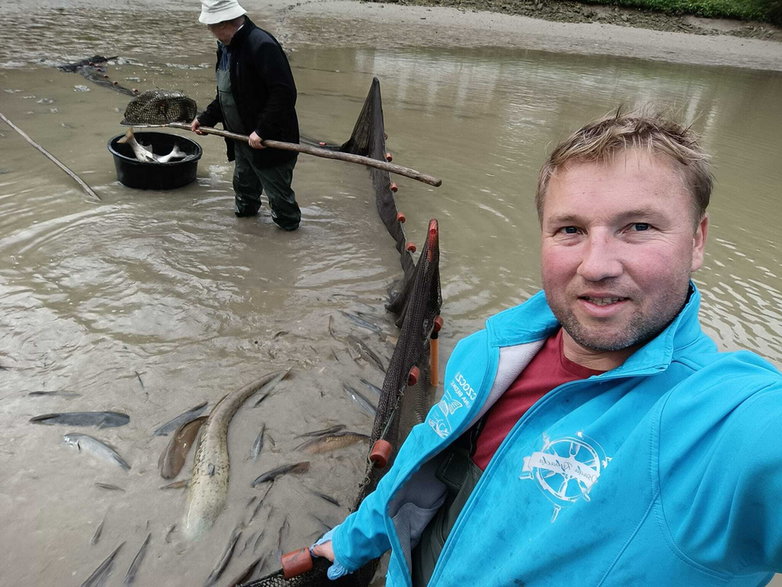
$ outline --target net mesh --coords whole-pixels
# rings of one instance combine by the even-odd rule
[[[437,219],[430,220],[424,244],[416,262],[407,245],[406,237],[394,199],[389,172],[369,167],[372,180],[378,213],[389,233],[395,241],[404,275],[401,286],[392,295],[387,309],[395,314],[400,334],[385,376],[371,435],[371,445],[381,438],[397,448],[412,426],[422,422],[433,396],[430,371],[430,338],[442,303],[439,274],[439,230]],[[379,79],[375,78],[349,140],[340,147],[342,151],[383,159],[386,154],[385,135]],[[315,558],[312,570],[287,580],[281,570],[244,584],[244,587],[323,586],[369,586],[379,563],[376,559],[357,571],[332,582],[326,577],[329,561]],[[385,467],[379,467],[368,459],[366,473],[353,506],[354,511],[366,496],[373,491],[393,460],[393,455]]]
[[[197,106],[195,101],[181,92],[161,89],[151,89],[140,94],[128,103],[124,113],[124,118],[120,123],[124,125],[136,125],[149,124],[158,125],[173,122],[190,122],[197,116]]]

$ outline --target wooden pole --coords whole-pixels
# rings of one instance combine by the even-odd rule
[[[261,141],[266,147],[300,152],[324,158],[334,159],[373,167],[393,173],[401,175],[438,187],[442,184],[442,180],[409,168],[372,158],[359,155],[315,147],[298,143],[290,143],[268,139]],[[248,136],[214,128],[201,126],[199,130],[207,134],[212,134],[245,142],[250,141]],[[146,127],[168,127],[191,131],[190,123],[173,122],[163,124],[127,124],[127,126]]]
[[[96,192],[70,169],[40,145],[33,140],[23,131],[9,120],[4,114],[0,113],[0,118],[34,147],[58,166],[80,185],[87,194],[94,197],[99,200],[102,200]]]

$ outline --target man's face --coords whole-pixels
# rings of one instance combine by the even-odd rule
[[[236,25],[231,21],[225,21],[216,24],[208,25],[209,31],[221,42],[225,45],[228,45],[236,31]]]
[[[619,365],[639,346],[651,339],[670,323],[686,301],[690,274],[702,265],[708,221],[705,217],[695,225],[692,200],[671,160],[632,149],[608,163],[573,162],[552,177],[545,195],[542,216],[542,277],[547,299],[555,315],[564,327],[564,353],[571,361],[597,369],[610,369]]]

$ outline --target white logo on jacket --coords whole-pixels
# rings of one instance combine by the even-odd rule
[[[555,521],[562,507],[569,505],[581,499],[589,501],[589,493],[610,460],[599,444],[579,431],[574,437],[568,437],[552,440],[544,436],[542,449],[524,457],[521,479],[534,479],[548,499],[553,502],[554,508],[551,522]]]
[[[476,399],[476,393],[473,387],[467,381],[461,372],[457,372],[454,377],[446,387],[442,399],[432,409],[429,414],[428,421],[429,426],[442,438],[449,436],[453,430],[453,426],[449,418],[459,410],[469,406]]]

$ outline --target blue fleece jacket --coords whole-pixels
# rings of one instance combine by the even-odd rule
[[[697,318],[700,296],[694,286],[690,300],[674,322],[617,368],[588,379],[567,383],[546,394],[517,422],[489,464],[452,529],[429,585],[688,585],[762,585],[782,568],[782,519],[777,506],[782,496],[782,376],[774,367],[750,352],[721,353],[702,331]],[[337,561],[352,571],[391,548],[387,586],[410,585],[410,551],[444,498],[444,488],[434,475],[433,458],[482,416],[530,361],[545,339],[559,327],[541,291],[525,303],[489,318],[484,329],[460,341],[447,364],[442,399],[431,409],[425,422],[413,429],[377,489],[332,534]]]

